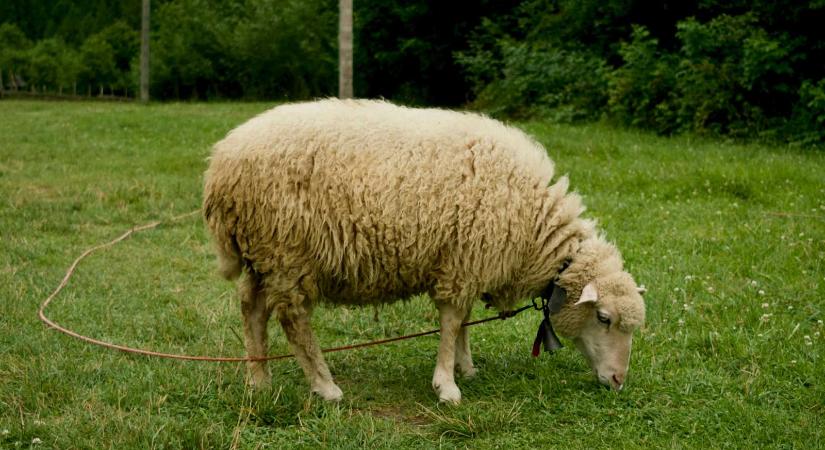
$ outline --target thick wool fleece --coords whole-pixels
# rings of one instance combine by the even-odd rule
[[[568,184],[566,177],[549,186],[555,170],[544,149],[520,131],[479,115],[442,110],[405,108],[379,101],[327,100],[278,106],[235,129],[214,148],[205,180],[204,216],[216,243],[225,277],[236,277],[242,268],[264,281],[270,306],[296,298],[352,304],[380,303],[427,291],[434,300],[464,307],[488,292],[495,307],[508,310],[519,300],[536,294],[556,276],[560,266],[578,252],[583,243],[594,239],[593,223],[578,218],[583,211],[579,196],[567,192]],[[574,263],[563,279],[572,291],[581,292],[582,280],[572,278],[576,272]]]

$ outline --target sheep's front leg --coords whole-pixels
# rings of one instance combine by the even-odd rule
[[[267,353],[267,324],[272,310],[267,308],[265,296],[261,292],[261,287],[258,277],[254,274],[249,274],[240,281],[238,288],[243,320],[244,341],[248,357],[264,357]],[[271,377],[266,361],[249,361],[247,365],[247,381],[253,388],[264,388],[270,385]]]
[[[469,331],[467,327],[460,327],[456,342],[455,368],[457,372],[467,378],[474,377],[477,371],[474,366],[470,349],[469,336]],[[465,323],[469,321],[471,317],[471,307],[464,317],[462,322]]]
[[[328,401],[340,401],[343,396],[341,389],[335,384],[312,331],[309,320],[309,313],[303,306],[301,300],[303,296],[297,295],[290,302],[277,305],[275,309],[277,315],[291,348],[309,383],[312,391]]]
[[[454,374],[456,341],[461,328],[462,320],[465,315],[465,310],[446,303],[439,303],[438,307],[440,315],[440,342],[432,385],[438,395],[441,402],[458,403],[461,398],[461,393],[454,380]]]

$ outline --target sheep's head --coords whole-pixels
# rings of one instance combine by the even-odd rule
[[[597,259],[593,265],[585,263],[585,268],[570,276],[577,281],[570,287],[567,300],[558,312],[551,316],[552,325],[559,334],[573,340],[574,344],[584,355],[599,381],[616,390],[621,390],[628,372],[633,332],[645,322],[645,305],[641,295],[645,289],[638,287],[630,275],[620,269],[621,260],[614,248],[612,256],[606,259]],[[583,285],[583,288],[573,287]]]

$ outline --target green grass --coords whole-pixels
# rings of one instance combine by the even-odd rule
[[[647,286],[648,324],[636,336],[627,389],[617,395],[596,384],[581,356],[571,346],[551,357],[531,358],[528,351],[540,317],[529,314],[471,329],[479,377],[459,382],[464,398],[460,407],[440,406],[429,386],[438,337],[429,337],[375,348],[328,355],[330,366],[346,397],[340,405],[326,405],[311,396],[294,360],[273,363],[273,389],[255,394],[243,386],[243,366],[148,359],[93,347],[45,328],[36,318],[37,306],[55,286],[74,257],[89,246],[112,238],[133,225],[190,211],[200,206],[201,175],[210,146],[236,125],[268,107],[264,104],[183,104],[151,105],[2,101],[0,109],[0,448],[315,448],[322,446],[339,448],[720,447],[818,448],[825,446],[823,341],[825,310],[825,154],[784,148],[733,144],[687,137],[665,138],[598,125],[570,126],[529,123],[521,125],[546,145],[561,174],[566,172],[609,238],[617,243],[637,280]],[[240,320],[231,285],[217,278],[205,232],[197,217],[141,234],[86,261],[48,314],[55,320],[92,336],[159,350],[204,354],[241,355]],[[321,308],[313,320],[324,347],[433,328],[436,314],[424,298],[383,308],[376,323],[371,310]],[[288,351],[281,333],[273,326],[272,352]]]

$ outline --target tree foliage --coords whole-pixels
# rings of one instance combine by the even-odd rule
[[[384,0],[355,0],[355,88],[357,96],[385,97],[408,103],[444,105],[464,104],[471,96],[470,85],[454,55],[470,47],[468,37],[486,16],[500,16],[512,10],[519,2],[515,0],[388,1]]]
[[[601,116],[624,124],[652,129],[664,133],[689,131],[701,133],[778,138],[805,145],[824,143],[821,121],[822,75],[825,71],[825,40],[820,29],[825,20],[825,2],[761,1],[655,3],[629,0],[587,1],[559,0],[525,0],[508,15],[487,20],[477,27],[471,39],[470,50],[457,56],[473,86],[476,106],[501,114],[538,114],[571,120]],[[581,55],[577,58],[548,58],[552,55]],[[515,59],[513,49],[528,53]],[[588,91],[607,85],[598,95]],[[583,84],[581,74],[589,74]]]
[[[458,0],[450,2],[354,0],[355,96],[388,98],[406,103],[454,106],[468,104],[496,115],[515,117],[542,116],[564,121],[603,119],[664,133],[691,132],[737,136],[760,136],[810,145],[825,143],[823,104],[825,63],[825,1],[800,2],[789,0],[678,1],[618,0]],[[295,100],[335,95],[337,91],[337,2],[333,0],[152,0],[152,97],[163,99],[197,99],[226,98]],[[136,94],[141,0],[6,0],[0,6],[0,81],[6,89],[20,88],[129,96]]]
[[[22,31],[14,24],[8,23],[0,24],[0,78],[15,91],[18,87],[18,76],[23,72],[27,62],[27,53],[32,44]]]

